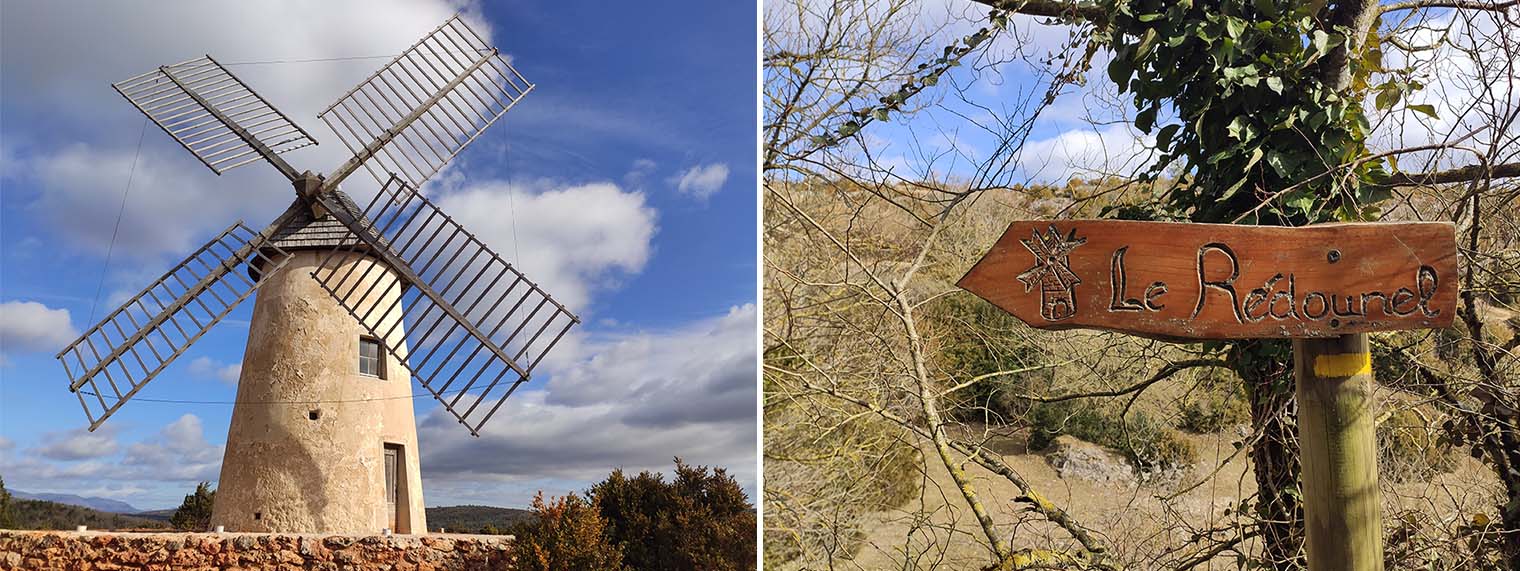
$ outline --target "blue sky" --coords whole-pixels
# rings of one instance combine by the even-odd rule
[[[237,218],[258,229],[293,200],[288,184],[269,166],[253,163],[218,178],[112,91],[109,84],[158,66],[210,53],[323,143],[285,155],[298,168],[327,172],[347,157],[342,145],[314,114],[390,58],[423,35],[459,8],[537,87],[428,188],[440,205],[580,314],[586,322],[546,363],[529,390],[520,391],[475,440],[424,398],[415,400],[427,505],[470,503],[521,506],[539,489],[555,494],[584,488],[611,469],[667,469],[675,455],[695,463],[727,466],[751,492],[755,484],[755,10],[751,4],[718,2],[453,4],[439,1],[300,4],[98,2],[84,6],[22,1],[4,4],[0,76],[0,444],[0,473],[11,488],[112,497],[146,509],[170,507],[199,480],[215,480],[231,409],[233,394],[252,301],[233,313],[94,433],[81,432],[86,420],[52,354],[97,320]],[[344,184],[349,193],[365,197],[374,185],[360,173]]]

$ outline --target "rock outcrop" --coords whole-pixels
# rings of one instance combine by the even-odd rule
[[[1096,482],[1113,482],[1131,485],[1136,482],[1136,473],[1132,464],[1122,455],[1095,444],[1066,435],[1055,438],[1046,455],[1046,460],[1062,478],[1073,478]]]

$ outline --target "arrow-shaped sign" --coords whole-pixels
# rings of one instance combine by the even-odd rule
[[[1457,296],[1455,228],[1451,223],[1359,223],[1318,225],[1298,228],[1108,220],[1015,221],[986,255],[957,284],[1035,327],[1052,329],[1099,328],[1164,339],[1210,339],[1328,337],[1358,332],[1449,327],[1453,321]]]

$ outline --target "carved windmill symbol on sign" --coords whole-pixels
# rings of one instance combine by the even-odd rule
[[[255,290],[260,291],[253,311],[212,521],[234,531],[335,532],[426,532],[410,381],[413,377],[474,436],[579,319],[417,190],[534,87],[457,15],[418,41],[319,114],[353,154],[328,175],[296,170],[280,154],[316,143],[308,134],[209,56],[162,67],[113,85],[115,89],[216,174],[263,159],[289,179],[297,194],[291,206],[259,233],[237,222],[57,354],[94,430]],[[362,211],[338,185],[363,165],[382,187]]]
[[[1076,314],[1075,286],[1083,281],[1070,269],[1069,256],[1072,250],[1086,242],[1086,238],[1077,238],[1075,228],[1064,238],[1054,225],[1050,225],[1047,234],[1043,235],[1036,230],[1031,232],[1031,239],[1019,241],[1034,255],[1035,265],[1016,277],[1024,284],[1026,294],[1038,286],[1041,293],[1040,316],[1049,321],[1063,320]]]

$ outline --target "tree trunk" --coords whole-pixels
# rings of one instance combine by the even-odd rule
[[[1291,354],[1288,342],[1284,340],[1249,340],[1234,343],[1228,358],[1244,383],[1250,402],[1253,426],[1257,432],[1250,453],[1257,485],[1257,510],[1263,547],[1262,559],[1267,568],[1279,571],[1303,569],[1302,549],[1303,533],[1302,508],[1298,494],[1299,450],[1297,441]]]

